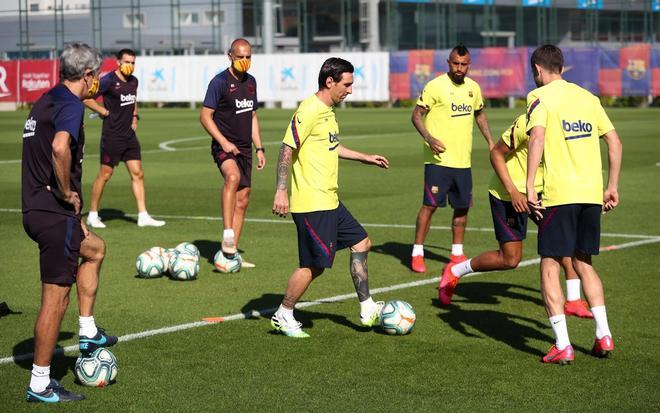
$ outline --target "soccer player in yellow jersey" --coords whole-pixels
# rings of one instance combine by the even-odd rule
[[[490,152],[491,162],[495,171],[489,185],[489,197],[495,234],[499,246],[498,250],[485,252],[471,259],[458,263],[449,263],[445,266],[439,287],[439,300],[442,305],[449,305],[459,279],[463,276],[471,273],[515,269],[522,259],[523,241],[526,237],[529,209],[525,193],[526,188],[527,152],[528,136],[526,132],[526,114],[518,117],[511,126],[504,131],[500,139]],[[572,266],[571,257],[563,257],[561,263],[566,275],[566,279],[568,300],[564,306],[565,314],[588,318],[593,318],[586,302],[580,299],[580,280]],[[540,167],[535,176],[534,190],[539,193],[542,189],[542,171]]]
[[[592,352],[595,356],[605,357],[614,347],[607,320],[602,282],[592,264],[592,255],[599,254],[600,216],[618,205],[618,183],[622,154],[622,147],[619,137],[597,98],[587,91],[562,79],[563,57],[560,48],[545,44],[534,51],[531,58],[531,67],[538,87],[527,95],[527,129],[529,136],[526,193],[531,212],[539,218],[538,252],[541,257],[541,289],[548,316],[557,340],[542,361],[546,363],[572,363],[574,355],[568,334],[564,311],[564,297],[559,281],[560,257],[570,256],[580,278],[596,324],[596,337]],[[608,186],[603,190],[602,165],[600,151],[600,138],[606,143],[608,150]],[[542,199],[538,199],[534,183],[540,161],[543,161],[543,178]]]
[[[427,84],[419,98],[412,115],[412,123],[425,141],[424,156],[425,169],[424,178],[423,203],[416,220],[415,240],[412,253],[411,265],[413,272],[426,272],[423,244],[430,228],[432,216],[438,207],[444,207],[448,196],[453,209],[451,262],[460,262],[466,260],[463,250],[463,243],[468,211],[472,204],[472,189],[471,160],[473,123],[475,120],[490,149],[493,145],[479,85],[467,77],[471,61],[467,48],[461,44],[452,49],[447,61],[449,69],[447,73],[437,77]]]
[[[315,94],[304,100],[294,114],[288,127],[279,154],[276,190],[272,212],[284,218],[290,211],[297,228],[299,259],[299,266],[290,277],[284,299],[270,321],[274,329],[290,337],[303,338],[310,336],[301,329],[301,323],[294,318],[293,311],[295,305],[313,280],[332,266],[336,251],[345,248],[351,248],[350,271],[360,304],[360,315],[362,326],[375,326],[379,321],[383,302],[375,302],[371,297],[368,286],[367,256],[371,243],[366,232],[338,199],[338,158],[354,160],[384,168],[389,168],[389,162],[384,156],[367,154],[351,150],[340,144],[339,131],[333,107],[344,100],[352,91],[354,66],[349,62],[339,58],[329,58],[322,65],[318,78],[319,90]],[[287,179],[292,164],[292,179],[290,204],[287,189]]]

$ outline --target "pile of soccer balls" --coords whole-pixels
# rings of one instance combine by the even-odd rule
[[[118,370],[118,363],[114,354],[108,348],[100,348],[88,355],[80,355],[76,361],[74,371],[79,383],[85,386],[96,387],[103,387],[110,384],[115,381]]]
[[[188,242],[184,242],[179,244],[174,248],[153,247],[148,250],[141,253],[136,260],[136,267],[139,278],[156,278],[166,274],[173,279],[180,280],[192,280],[196,278],[199,272],[200,264],[199,266],[200,254],[198,248],[193,244]]]

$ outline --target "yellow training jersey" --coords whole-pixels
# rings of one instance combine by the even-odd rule
[[[599,137],[614,129],[612,124],[601,105],[599,99],[583,88],[563,80],[556,80],[529,93],[527,97],[527,133],[535,126],[545,127],[545,141],[542,161],[544,165],[543,186],[543,205],[550,206],[585,203],[590,204],[603,204],[603,184]]]
[[[339,204],[337,192],[338,186],[338,160],[339,130],[333,109],[322,102],[316,95],[312,95],[301,103],[292,118],[282,142],[294,149],[292,164],[292,183],[290,203],[290,212],[297,213],[330,210],[337,208]]]
[[[526,115],[524,114],[517,118],[511,126],[503,132],[501,139],[512,151],[506,156],[506,166],[511,179],[516,188],[523,194],[526,194],[526,178],[527,164],[528,142],[528,136],[526,132]],[[500,200],[511,201],[511,197],[496,173],[494,173],[489,184],[489,193]],[[534,184],[536,193],[541,192],[543,187],[543,168],[542,164],[537,171]]]
[[[463,84],[457,84],[453,82],[447,73],[445,73],[428,82],[418,100],[417,105],[425,108],[429,111],[425,119],[425,125],[430,134],[441,141],[446,147],[446,151],[436,156],[425,143],[424,156],[424,164],[432,164],[455,168],[467,168],[471,167],[472,136],[475,111],[483,110],[483,101],[479,84],[465,76]]]

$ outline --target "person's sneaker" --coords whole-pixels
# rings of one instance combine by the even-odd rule
[[[608,355],[614,348],[613,342],[611,336],[605,336],[600,339],[595,339],[594,345],[592,349],[592,355],[603,358],[608,356]]]
[[[289,321],[279,316],[276,311],[271,318],[271,325],[276,331],[281,333],[289,337],[298,338],[306,338],[311,337],[301,329],[302,324],[294,319]]]
[[[50,382],[44,391],[38,393],[33,391],[28,387],[26,394],[26,398],[27,402],[40,403],[53,403],[73,401],[80,401],[85,399],[85,395],[70,392],[64,389],[57,380],[51,378]]]
[[[412,256],[411,263],[411,268],[413,272],[420,273],[424,273],[426,272],[426,268],[424,260],[424,256],[420,255],[416,256]]]
[[[100,327],[97,327],[98,331],[96,335],[92,338],[85,336],[79,336],[79,351],[84,355],[90,354],[99,348],[104,347],[110,347],[114,345],[118,342],[118,337],[109,335],[107,335],[104,329]]]
[[[361,316],[360,319],[362,326],[369,327],[373,327],[380,324],[381,319],[382,315],[382,310],[384,306],[384,301],[378,301],[374,310],[371,314],[364,317]]]
[[[450,262],[455,264],[458,263],[465,261],[468,259],[464,254],[460,254],[462,255],[450,255]]]
[[[450,269],[456,264],[450,262],[444,267],[442,276],[439,283],[439,290],[438,294],[441,305],[450,305],[454,291],[459,280],[459,277],[454,276]]]
[[[165,221],[161,220],[157,220],[153,218],[149,215],[148,215],[144,217],[139,217],[138,220],[137,225],[140,227],[160,227],[165,225]]]
[[[221,249],[224,254],[227,255],[233,255],[238,253],[233,237],[229,238],[223,238],[221,245]]]
[[[573,348],[570,344],[562,350],[557,349],[557,348],[554,344],[550,349],[548,353],[542,359],[542,363],[551,363],[563,365],[568,364],[572,364],[574,357],[574,352]]]
[[[564,311],[565,315],[570,316],[568,315],[575,316],[582,318],[593,318],[593,314],[589,309],[588,303],[584,300],[578,299],[579,300],[566,301],[564,307]]]
[[[106,226],[102,221],[100,217],[91,218],[88,216],[86,220],[87,225],[93,228],[97,228],[97,229],[101,228],[106,228]]]

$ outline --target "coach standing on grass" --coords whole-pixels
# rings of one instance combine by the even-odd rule
[[[450,262],[457,263],[466,260],[463,249],[463,244],[468,212],[472,202],[472,188],[471,157],[473,137],[472,133],[475,120],[490,149],[494,146],[486,115],[480,87],[476,82],[467,77],[471,62],[469,51],[464,45],[460,44],[453,48],[447,60],[448,72],[428,82],[418,100],[412,115],[412,123],[424,141],[424,177],[423,202],[417,216],[414,242],[411,260],[411,270],[420,273],[427,272],[424,260],[424,243],[430,227],[432,217],[438,207],[445,207],[448,198],[453,210],[452,225],[452,245]]]
[[[573,257],[573,265],[580,278],[596,324],[596,337],[592,352],[595,356],[605,357],[614,347],[608,324],[602,283],[592,264],[592,256],[599,254],[601,214],[615,208],[618,203],[618,184],[622,155],[622,146],[618,135],[597,97],[581,87],[563,80],[561,75],[564,63],[562,51],[553,45],[543,45],[534,51],[531,58],[531,67],[537,88],[527,95],[527,128],[528,137],[527,200],[532,213],[539,217],[538,252],[541,257],[541,290],[549,320],[557,340],[542,361],[546,363],[572,364],[574,352],[569,339],[564,309],[564,295],[559,281],[561,257]],[[600,138],[608,147],[609,170],[607,187],[603,190]],[[542,200],[538,199],[533,183],[541,160],[544,166],[543,175]]]
[[[255,266],[243,261],[238,252],[238,245],[251,192],[252,145],[254,145],[258,162],[257,169],[262,170],[266,163],[265,150],[262,146],[257,115],[257,87],[255,78],[247,73],[251,64],[252,51],[250,43],[246,40],[239,38],[232,42],[228,55],[230,62],[230,67],[215,76],[209,83],[200,116],[200,122],[212,138],[211,153],[225,181],[221,193],[222,215],[224,228],[221,246],[222,253],[228,256],[237,255],[243,267]]]
[[[107,336],[103,330],[96,327],[93,315],[93,309],[99,281],[99,273],[105,252],[105,244],[102,239],[89,231],[81,220],[82,197],[81,182],[84,141],[83,124],[84,107],[80,99],[94,95],[98,89],[98,72],[102,61],[99,52],[85,44],[73,43],[64,49],[60,58],[60,83],[43,95],[34,105],[25,123],[23,135],[22,176],[22,206],[24,230],[39,246],[42,289],[41,305],[35,325],[35,344],[32,374],[26,397],[28,402],[44,402],[49,403],[82,400],[85,396],[67,391],[54,379],[50,379],[50,364],[59,334],[61,323],[67,308],[72,284],[76,282],[79,308],[80,346],[81,353],[86,354],[101,346],[111,346],[117,342],[117,337]]]
[[[143,227],[149,226],[158,227],[165,225],[165,221],[153,219],[147,211],[146,207],[144,183],[144,176],[141,159],[141,148],[136,135],[139,118],[137,107],[137,95],[138,81],[136,77],[132,75],[135,67],[136,55],[132,49],[122,49],[117,54],[117,69],[101,78],[98,94],[84,101],[85,105],[103,117],[103,126],[100,149],[100,158],[101,164],[99,172],[92,186],[90,209],[87,220],[88,225],[98,229],[107,227],[101,220],[98,214],[99,207],[104,188],[113,175],[114,168],[123,160],[130,174],[133,194],[137,203],[138,213],[138,226]],[[99,105],[94,99],[99,96],[103,96],[103,105]]]

